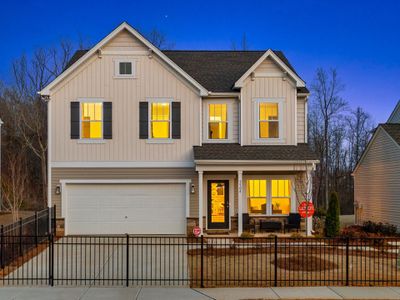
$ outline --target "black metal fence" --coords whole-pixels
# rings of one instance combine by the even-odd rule
[[[365,239],[294,238],[274,237],[245,239],[212,237],[196,238],[169,236],[75,236],[58,237],[49,234],[41,237],[42,242],[31,250],[31,257],[20,256],[15,263],[5,266],[1,271],[0,285],[48,285],[69,286],[86,285],[109,286],[148,286],[235,287],[302,286],[351,285],[356,286],[400,286],[399,252],[400,239],[393,238]],[[26,238],[28,245],[32,246],[34,240]]]
[[[11,263],[16,259],[26,254],[32,249],[36,247],[46,239],[46,235],[50,234],[51,232],[50,224],[53,224],[53,228],[55,233],[55,219],[54,215],[55,211],[55,207],[49,208],[35,212],[32,216],[22,219],[21,217],[18,221],[11,224],[0,226],[0,267],[3,268]],[[51,217],[53,217],[54,222],[50,222]]]

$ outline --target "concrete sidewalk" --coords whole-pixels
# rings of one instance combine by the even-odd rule
[[[144,288],[102,288],[88,287],[54,288],[46,287],[42,288],[32,287],[0,287],[0,300],[20,300],[24,299],[39,300],[58,300],[81,299],[85,300],[102,299],[122,300],[129,299],[151,300],[155,299],[172,300],[182,299],[193,300],[199,300],[216,299],[220,300],[257,299],[326,299],[400,299],[400,288],[396,287],[296,287],[274,288],[226,288],[204,289],[176,288],[152,288],[148,287]]]

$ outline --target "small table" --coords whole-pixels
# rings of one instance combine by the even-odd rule
[[[260,223],[260,230],[264,230],[281,231],[282,229],[282,223],[277,221],[265,221],[261,220]]]

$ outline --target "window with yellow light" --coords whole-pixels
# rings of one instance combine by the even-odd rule
[[[260,102],[259,105],[259,138],[279,138],[279,114],[278,103]]]
[[[209,133],[208,138],[211,139],[227,139],[228,134],[227,125],[228,125],[227,118],[227,104],[209,104],[208,107],[209,114],[208,127]]]
[[[266,214],[267,196],[267,181],[265,180],[247,180],[247,190],[248,208],[248,212],[251,214]]]
[[[99,139],[103,138],[103,102],[81,102],[81,138],[86,139]]]
[[[150,112],[151,117],[150,121],[151,125],[151,139],[166,139],[170,138],[170,102],[152,102],[151,105],[151,114]]]
[[[290,212],[291,192],[291,188],[290,190],[291,185],[290,180],[271,180],[271,198],[272,210],[272,214],[283,215],[289,214]]]

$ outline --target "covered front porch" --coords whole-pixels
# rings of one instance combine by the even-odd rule
[[[311,201],[312,181],[312,174],[318,161],[311,159],[313,155],[304,150],[304,146],[243,146],[228,144],[222,146],[204,145],[195,150],[195,160],[198,177],[198,225],[202,230],[202,234],[213,235],[224,234],[241,236],[243,232],[253,232],[259,235],[267,235],[272,232],[281,234],[287,231],[297,230],[311,236],[312,230],[312,218],[301,219],[298,213],[298,205],[304,201]],[[286,152],[285,156],[280,155],[278,159],[266,159],[271,153],[276,155],[283,148]],[[282,159],[286,156],[293,157],[294,159]],[[269,154],[265,156],[264,151],[270,150]],[[222,157],[233,158],[235,159],[221,159]],[[257,152],[264,154],[256,156]],[[296,159],[302,156],[306,159]],[[299,156],[299,150],[303,155]],[[223,152],[217,152],[216,149]]]

